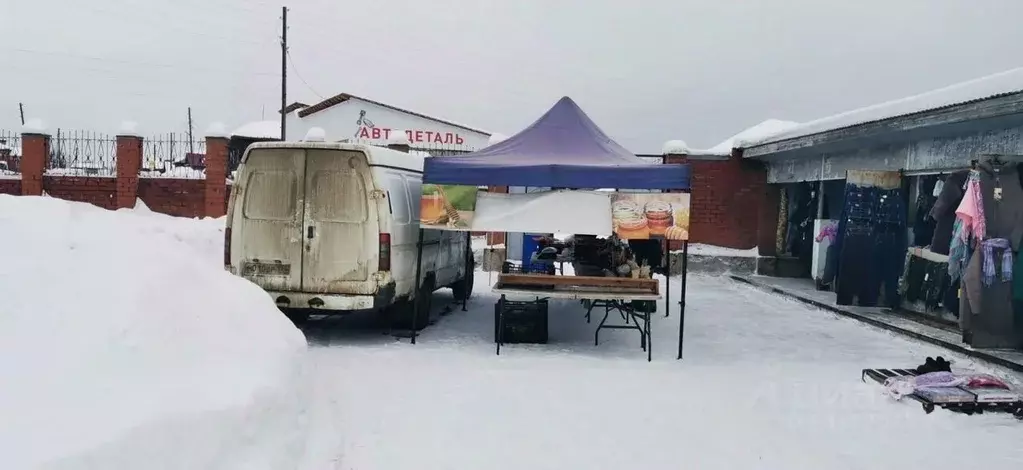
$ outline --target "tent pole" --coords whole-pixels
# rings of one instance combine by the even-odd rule
[[[683,243],[682,264],[681,273],[681,299],[679,302],[680,306],[679,325],[678,350],[677,360],[681,360],[683,355],[683,342],[684,326],[686,299],[687,277],[687,271],[688,253],[689,241],[686,239]]]
[[[471,244],[472,240],[472,231],[466,231],[466,253],[464,261],[464,268],[463,283],[465,284],[464,295],[462,301],[462,310],[463,312],[467,311],[467,302],[470,295],[468,281],[470,274],[475,275],[470,271],[474,268],[471,261],[473,257],[473,253]]]
[[[416,264],[415,287],[416,285],[413,307],[412,329],[411,340],[411,344],[416,344],[418,319],[420,314],[420,310],[422,289],[421,282],[421,267],[423,249],[424,229],[420,228],[418,234]]]
[[[663,248],[665,272],[665,305],[666,309],[665,314],[666,318],[670,316],[670,278],[671,274],[670,269],[671,260],[670,249],[670,244],[668,240],[664,239]]]

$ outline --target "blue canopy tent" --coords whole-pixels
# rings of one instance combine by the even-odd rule
[[[591,188],[685,190],[690,188],[690,165],[655,165],[637,157],[610,138],[568,97],[563,97],[547,112],[523,131],[499,143],[466,155],[429,158],[425,160],[423,183],[568,188],[572,189]]]
[[[548,111],[528,127],[508,139],[478,151],[464,155],[426,158],[424,165],[423,183],[445,185],[541,187],[571,189],[604,188],[643,190],[679,190],[687,192],[690,188],[690,168],[689,164],[671,165],[653,164],[634,155],[609,137],[569,97],[563,97]],[[682,358],[682,342],[684,318],[688,241],[683,241],[681,312],[679,330],[678,359]],[[420,229],[416,279],[420,279],[423,229]],[[645,326],[646,350],[650,361],[651,348],[649,344],[649,313]],[[670,311],[670,288],[665,292],[666,310]],[[418,318],[419,302],[415,302],[414,316]],[[669,253],[666,277],[670,277],[670,257]],[[416,337],[414,329],[411,340],[414,344]],[[464,309],[468,298],[462,300]],[[467,253],[466,260],[468,269],[469,257]]]

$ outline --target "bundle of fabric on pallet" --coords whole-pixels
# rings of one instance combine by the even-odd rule
[[[928,357],[925,363],[916,369],[917,375],[891,377],[885,380],[884,386],[888,394],[897,399],[913,394],[934,403],[1012,402],[1017,402],[1023,398],[1002,380],[989,374],[975,373],[953,373],[949,362],[939,356],[936,360]]]

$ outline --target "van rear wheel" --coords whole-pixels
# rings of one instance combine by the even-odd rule
[[[432,306],[432,301],[434,286],[434,282],[432,277],[426,279],[414,299],[402,299],[392,306],[394,314],[393,321],[393,327],[397,329],[412,330],[421,330],[427,327],[430,321],[430,313]],[[419,311],[418,318],[416,318],[415,306],[417,301],[419,304]]]

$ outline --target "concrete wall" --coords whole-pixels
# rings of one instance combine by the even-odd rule
[[[866,141],[860,148],[786,156],[781,154],[762,157],[768,165],[768,182],[773,183],[844,179],[847,170],[904,170],[908,172],[931,173],[945,172],[968,166],[971,156],[986,153],[1023,154],[1023,125],[997,129],[963,129],[943,135],[921,135],[914,139],[910,132],[905,136],[913,140],[899,142]]]

